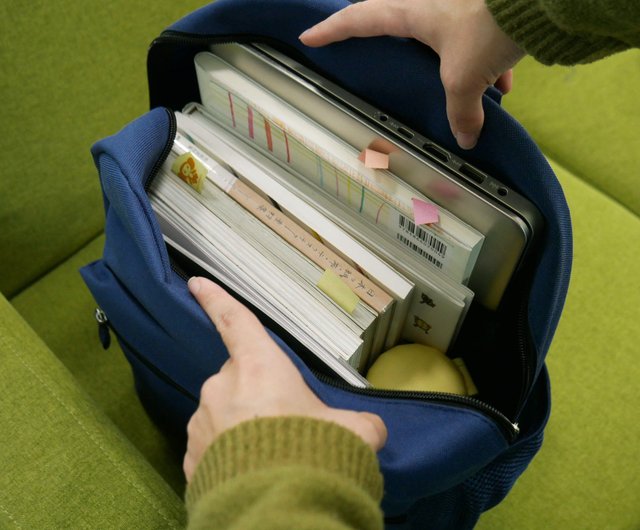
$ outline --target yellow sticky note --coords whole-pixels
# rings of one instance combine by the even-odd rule
[[[317,287],[330,297],[333,301],[350,314],[354,311],[358,303],[359,298],[339,276],[328,268],[323,274],[317,283]]]
[[[188,152],[176,158],[171,168],[172,172],[200,193],[202,189],[206,176],[207,172],[206,168],[189,152]]]

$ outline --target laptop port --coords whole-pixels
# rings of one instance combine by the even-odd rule
[[[422,147],[423,151],[431,155],[437,159],[445,163],[449,161],[449,155],[447,152],[433,144],[425,143]]]
[[[472,167],[467,165],[468,164],[463,164],[458,171],[462,174],[468,177],[472,180],[478,184],[482,184],[485,180],[485,176],[478,171]]]
[[[397,130],[397,132],[403,136],[408,139],[412,139],[414,135],[413,132],[412,132],[408,130],[403,127],[398,127]]]

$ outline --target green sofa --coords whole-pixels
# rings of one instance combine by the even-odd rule
[[[197,2],[88,1],[84,2],[3,2],[0,6],[0,124],[0,351],[0,528],[167,528],[184,526],[182,456],[149,421],[136,397],[129,368],[116,343],[104,352],[98,340],[94,304],[77,271],[101,254],[103,213],[97,178],[88,149],[95,140],[114,132],[147,109],[145,66],[147,44],[169,23],[199,6]],[[479,529],[616,529],[640,527],[640,420],[637,386],[640,375],[640,277],[636,268],[640,260],[640,53],[632,50],[591,66],[548,69],[526,59],[515,71],[515,90],[503,103],[528,128],[550,160],[564,186],[572,212],[575,232],[574,271],[566,308],[548,358],[553,390],[553,411],[543,448],[504,502],[480,518]]]

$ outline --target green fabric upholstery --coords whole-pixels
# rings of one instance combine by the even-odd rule
[[[182,528],[184,520],[184,508],[180,498],[79,387],[71,375],[4,297],[0,296],[0,373],[2,377],[0,388],[0,454],[0,528]]]
[[[65,365],[77,381],[96,402],[122,432],[162,475],[181,496],[184,488],[184,479],[181,469],[182,454],[160,432],[147,416],[136,395],[130,368],[114,336],[108,351],[103,350],[97,335],[97,324],[94,318],[96,303],[79,276],[78,268],[100,257],[104,243],[104,236],[100,236],[40,280],[12,299],[13,305],[30,324],[34,330]]]
[[[88,148],[93,142],[116,131],[147,108],[146,48],[167,24],[203,4],[193,0],[177,2],[114,1],[52,2],[20,2],[13,0],[0,3],[0,93],[2,97],[0,116],[3,132],[0,136],[0,243],[0,291],[10,296],[42,275],[101,232],[103,217],[99,188]]]
[[[180,2],[96,1],[0,3],[0,96],[0,120],[6,133],[0,136],[0,291],[10,300],[0,299],[0,528],[169,528],[183,524],[181,456],[147,418],[135,395],[130,370],[115,341],[107,352],[98,343],[93,302],[76,269],[101,255],[102,202],[88,147],[97,139],[114,132],[147,109],[145,62],[147,46],[165,25],[202,4],[193,0]],[[514,92],[504,98],[504,104],[525,126],[553,162],[568,196],[575,228],[575,267],[565,312],[548,358],[552,380],[553,410],[543,449],[503,503],[482,517],[479,529],[630,529],[640,527],[640,468],[637,462],[638,418],[639,328],[640,286],[636,266],[640,259],[639,113],[640,51],[630,51],[589,66],[549,69],[526,59],[516,68]]]
[[[503,99],[503,104],[527,129],[546,155],[562,164],[566,169],[624,205],[637,215],[640,215],[640,101],[638,94],[640,83],[640,50],[634,49],[592,64],[572,67],[545,67],[528,58],[516,67],[514,74],[514,91]]]
[[[636,271],[640,258],[640,104],[636,93],[640,82],[640,51],[632,50],[590,65],[574,67],[544,67],[527,58],[514,69],[514,91],[503,99],[504,106],[521,121],[550,159],[567,195],[574,228],[574,266],[566,307],[548,357],[552,388],[552,412],[543,447],[505,501],[482,517],[477,528],[486,530],[551,528],[609,529],[635,529],[640,527],[640,465],[637,460],[640,431],[637,383],[640,372],[640,329],[636,323],[640,314],[640,277]]]
[[[146,51],[150,42],[166,25],[203,4],[195,1],[147,3],[138,0],[103,2],[92,0],[84,2],[0,2],[0,96],[0,119],[4,133],[0,138],[0,290],[14,305],[13,309],[3,297],[0,315],[0,418],[0,528],[147,528],[180,527],[183,523],[181,457],[149,421],[136,398],[129,369],[116,343],[106,352],[99,346],[93,313],[95,306],[76,269],[101,255],[103,213],[98,181],[88,148],[96,140],[114,132],[147,109]],[[28,320],[30,329],[15,311],[17,307]]]
[[[638,394],[640,328],[637,324],[640,304],[640,277],[636,272],[640,257],[640,219],[622,206],[557,164],[552,165],[561,180],[572,212],[575,249],[574,266],[567,304],[548,357],[552,389],[552,412],[543,447],[505,501],[482,517],[478,528],[484,530],[521,529],[637,529],[640,524],[640,468],[638,454],[640,398]]]

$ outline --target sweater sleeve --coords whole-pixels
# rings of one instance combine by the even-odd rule
[[[526,52],[542,63],[567,65],[591,62],[628,48],[640,46],[640,3],[636,0],[486,0],[486,4],[500,27]]]
[[[190,530],[214,529],[218,530],[249,529],[270,530],[292,528],[332,530],[362,529],[381,530],[383,526],[380,505],[383,485],[376,454],[354,433],[334,423],[302,417],[257,418],[243,423],[224,433],[208,448],[187,489],[186,500]]]

